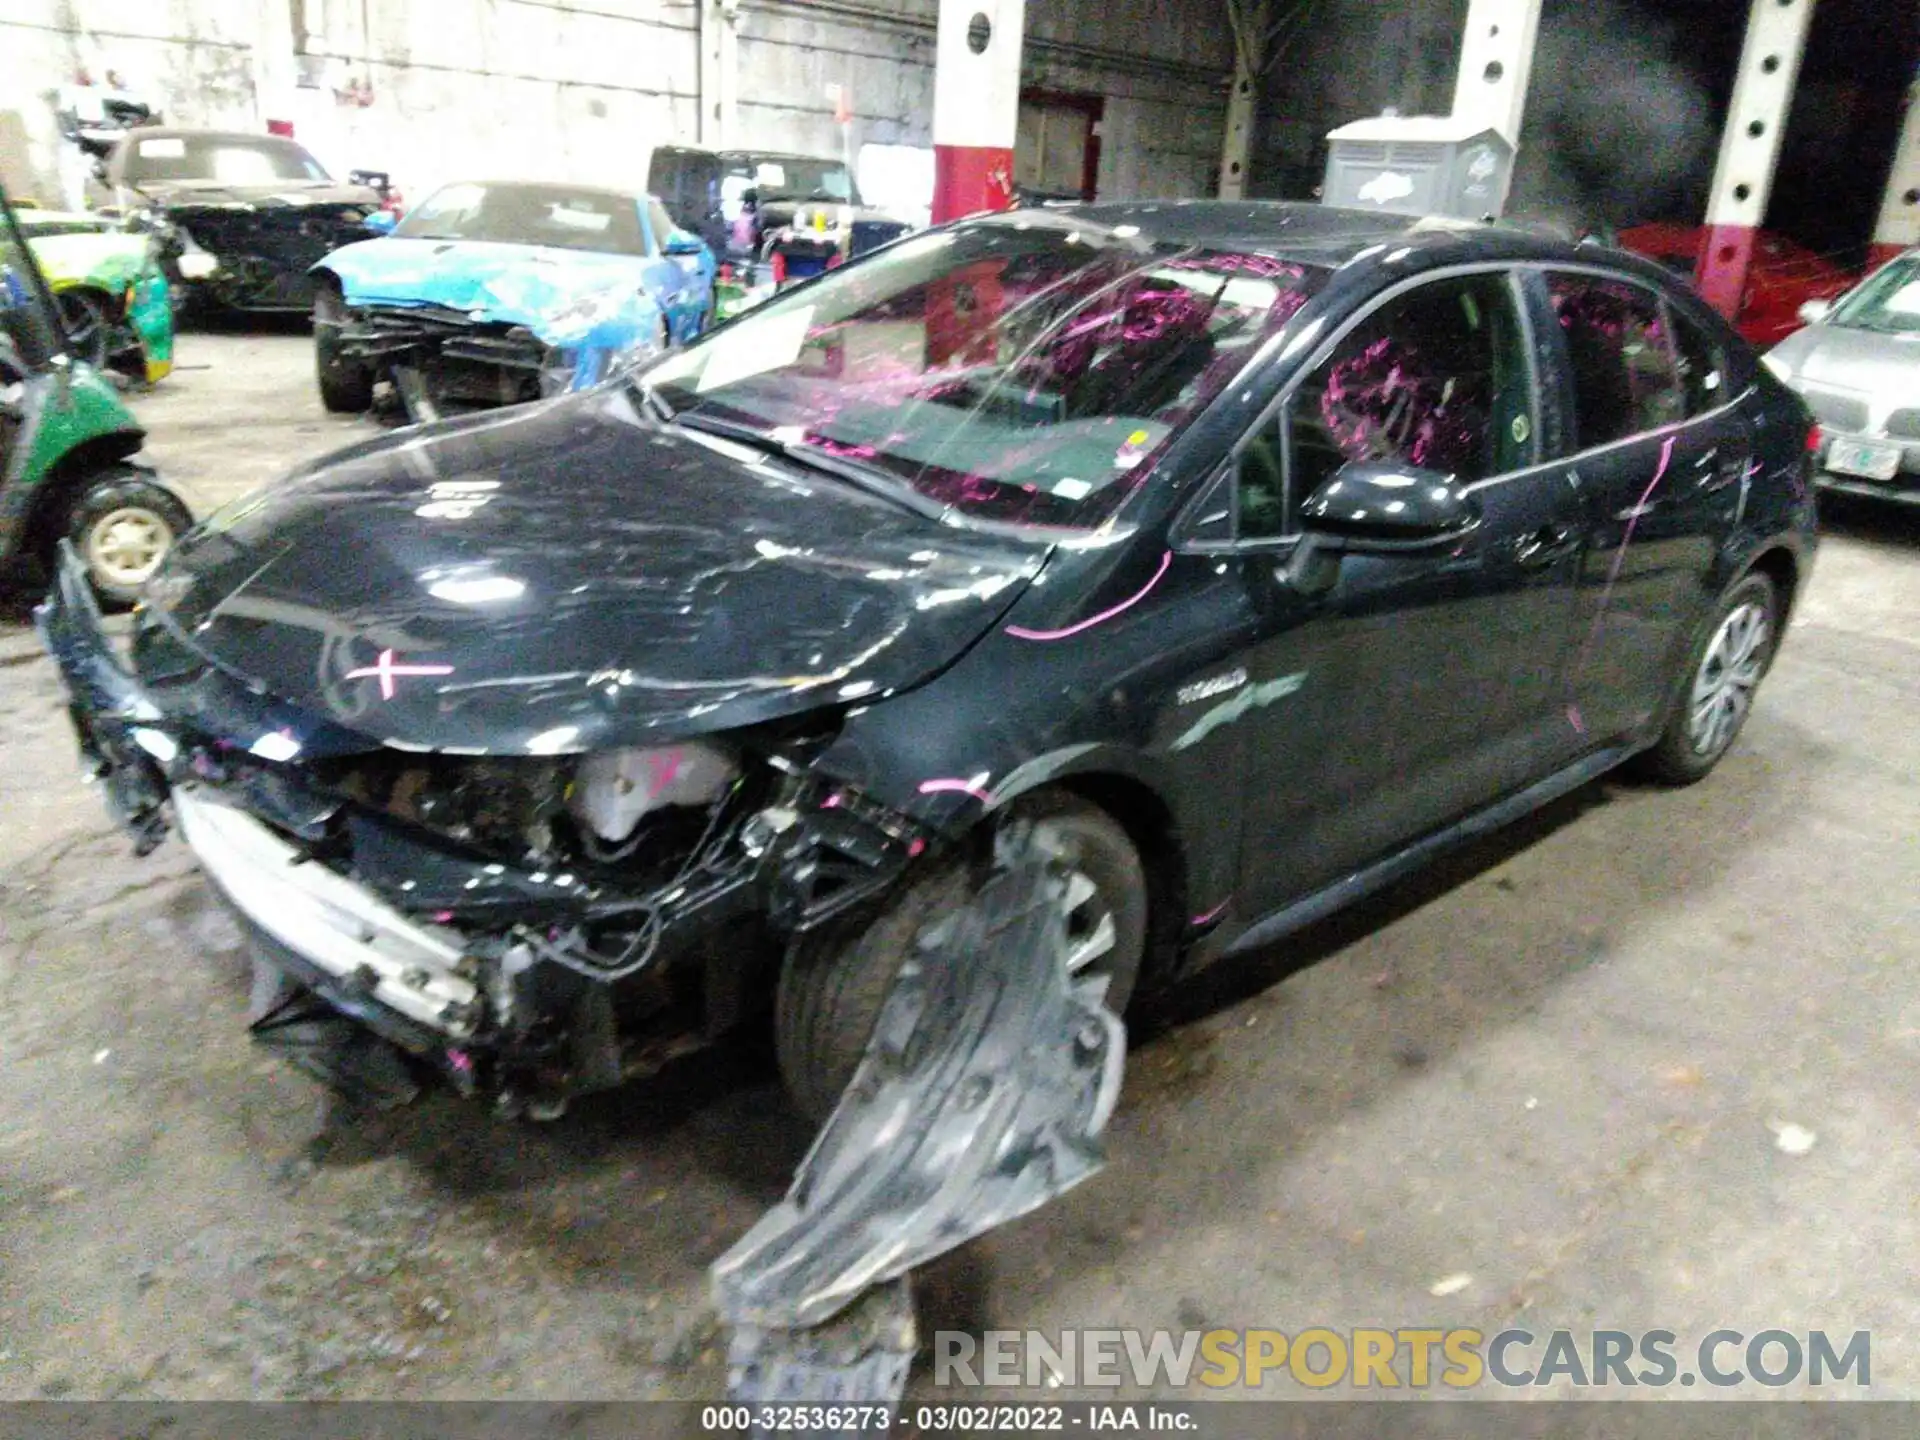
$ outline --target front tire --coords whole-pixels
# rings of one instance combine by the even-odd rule
[[[332,414],[359,414],[369,410],[373,403],[374,377],[370,369],[342,354],[339,330],[345,318],[345,306],[340,291],[324,283],[316,290],[312,324],[315,347],[316,380],[323,407]]]
[[[962,857],[932,868],[896,894],[879,913],[858,927],[834,927],[796,941],[785,960],[776,996],[774,1029],[778,1064],[789,1095],[802,1114],[818,1123],[831,1114],[861,1061],[884,1002],[923,929],[967,902],[977,887],[972,864]],[[1109,980],[1105,1003],[1117,1013],[1125,1011],[1148,948],[1148,888],[1143,863],[1124,830],[1104,811],[1069,794],[1042,794],[1016,804],[1010,818],[1033,821],[1053,837],[1067,864],[1069,967],[1077,975],[1103,974]]]
[[[192,517],[176,496],[130,465],[114,465],[103,470],[73,501],[63,530],[84,562],[92,588],[104,604],[124,607],[134,602],[146,580],[159,569],[181,534],[192,526]]]
[[[1776,587],[1766,575],[1753,572],[1724,596],[1687,660],[1665,730],[1644,758],[1644,767],[1653,779],[1672,786],[1690,784],[1706,776],[1729,750],[1744,724],[1759,684],[1771,662],[1778,640],[1780,605]]]

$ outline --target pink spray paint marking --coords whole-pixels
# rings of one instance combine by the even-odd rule
[[[1608,604],[1622,568],[1624,558],[1645,507],[1669,468],[1676,438],[1670,435],[1663,444],[1660,462],[1655,474],[1630,515],[1620,544],[1614,555],[1593,624],[1569,677],[1569,690],[1582,678],[1605,625]],[[1584,735],[1585,725],[1577,707],[1570,700],[1568,708],[1568,718],[1576,730]]]
[[[838,794],[834,794],[827,797],[822,803],[821,808],[830,810],[839,808],[842,803],[842,797]]]
[[[383,699],[392,700],[396,694],[395,678],[405,676],[444,676],[454,673],[454,667],[443,665],[408,665],[396,664],[396,652],[389,648],[382,651],[376,665],[348,671],[342,679],[378,678]]]
[[[1190,919],[1190,925],[1196,928],[1206,926],[1219,918],[1227,909],[1232,899],[1231,894],[1215,907],[1206,913],[1194,916]]]
[[[1164,553],[1158,569],[1144,587],[1133,596],[1109,609],[1067,628],[1049,631],[1038,631],[1016,626],[1006,627],[1006,633],[1017,638],[1034,641],[1055,641],[1071,637],[1115,617],[1136,605],[1153,590],[1170,566],[1173,554],[1169,551]]]

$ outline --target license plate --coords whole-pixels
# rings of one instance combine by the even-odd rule
[[[1839,438],[1835,438],[1831,443],[1825,467],[1833,472],[1882,481],[1891,481],[1897,473],[1902,451],[1896,446]]]

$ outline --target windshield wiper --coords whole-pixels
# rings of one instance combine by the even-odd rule
[[[691,410],[675,413],[672,423],[731,440],[848,482],[932,520],[944,520],[949,508],[932,500],[882,467],[831,452],[810,444],[782,439],[772,433]]]

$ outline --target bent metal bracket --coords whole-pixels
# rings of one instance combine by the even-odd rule
[[[997,840],[993,871],[973,896],[925,932],[887,997],[854,1080],[796,1172],[790,1192],[711,1268],[716,1306],[732,1327],[729,1388],[735,1401],[830,1400],[890,1403],[902,1396],[914,1346],[909,1271],[1052,1200],[1095,1173],[1105,1161],[1099,1138],[1118,1100],[1125,1052],[1125,1027],[1105,1003],[1106,977],[1069,974],[1066,870],[1044,826],[1010,826]]]

